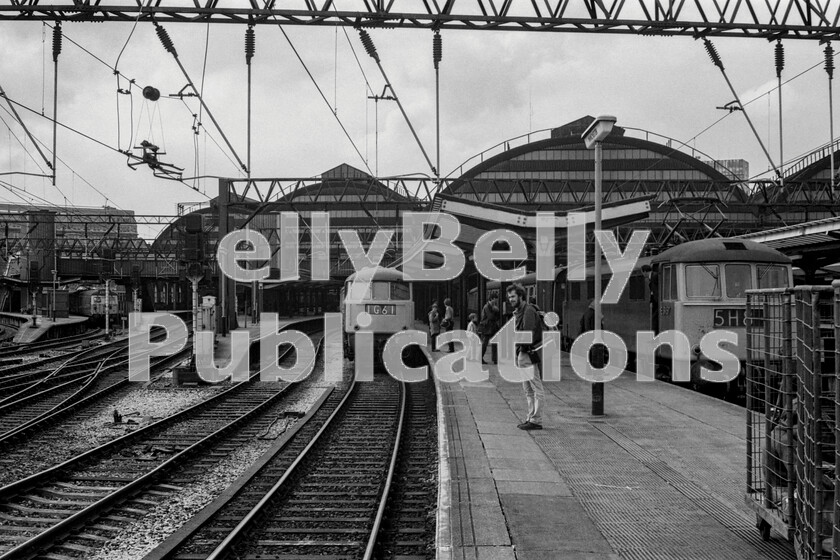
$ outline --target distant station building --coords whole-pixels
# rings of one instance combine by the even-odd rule
[[[734,212],[726,225],[739,231],[753,222],[752,215],[745,215],[748,192],[733,182],[734,171],[725,172],[725,165],[675,141],[643,130],[615,126],[603,144],[603,202],[615,202],[643,196],[650,196],[652,210],[648,219],[619,230],[619,238],[626,237],[632,229],[652,229],[653,243],[665,246],[685,240],[705,237],[722,218],[718,209],[726,203]],[[547,139],[534,134],[508,141],[469,160],[459,170],[460,176],[443,192],[463,199],[504,205],[520,209],[564,212],[594,205],[594,150],[586,149],[581,135],[595,118],[587,116],[549,131]],[[679,222],[679,231],[668,227]]]
[[[107,237],[127,239],[136,239],[138,235],[134,210],[123,210],[110,207],[67,207],[12,204],[0,204],[0,222],[5,228],[3,233],[9,238],[19,238],[25,236],[26,226],[25,213],[34,211],[51,212],[55,214],[55,232],[57,236],[70,239],[99,238]]]
[[[239,316],[253,312],[255,300],[262,298],[262,304],[257,303],[256,310],[293,315],[302,315],[338,310],[339,293],[344,279],[355,271],[337,230],[355,231],[366,250],[378,231],[385,229],[396,230],[381,261],[386,265],[394,264],[400,257],[401,237],[399,233],[402,213],[406,210],[422,210],[425,205],[408,194],[389,188],[366,173],[347,164],[342,164],[321,174],[311,181],[292,186],[261,208],[256,216],[250,216],[260,205],[257,200],[236,201],[229,204],[230,230],[241,228],[249,220],[246,227],[263,233],[271,245],[270,277],[256,286],[257,294],[254,298],[254,287],[239,282],[236,286],[236,305]],[[186,230],[192,216],[201,216],[202,239],[201,257],[215,254],[218,241],[218,200],[214,199],[205,204],[187,208],[187,212],[162,232],[153,245],[159,247],[186,236],[185,249],[194,244]],[[310,228],[314,213],[327,213],[330,225],[328,279],[313,279],[312,270],[313,242]],[[295,278],[281,278],[280,261],[281,237],[291,233],[280,229],[282,212],[298,214],[297,249],[297,273]],[[179,306],[179,298],[162,300],[164,291],[186,297],[188,282],[184,279],[177,282],[183,287],[158,286],[156,306]],[[202,293],[214,294],[219,272],[215,268],[208,271]],[[181,255],[184,261],[196,260],[188,255]],[[315,243],[314,251],[319,251],[324,244]]]
[[[143,242],[138,239],[137,225],[134,212],[110,207],[69,207],[0,203],[0,238],[2,242],[0,253],[0,310],[18,310],[26,306],[34,294],[57,285],[59,280],[99,282],[115,259],[115,250],[130,244],[135,251]]]
[[[743,159],[708,160],[701,159],[702,162],[710,166],[724,174],[730,181],[747,181],[750,179],[749,170],[749,162]]]

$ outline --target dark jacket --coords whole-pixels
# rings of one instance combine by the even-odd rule
[[[484,335],[493,335],[499,330],[499,309],[490,302],[488,301],[482,309],[480,325],[480,333]]]
[[[532,332],[532,341],[531,345],[523,345],[521,350],[530,353],[532,349],[540,346],[542,342],[542,321],[538,309],[535,305],[526,303],[517,308],[514,312],[515,324],[516,330],[525,332],[526,331]]]
[[[581,318],[580,323],[580,335],[590,331],[595,330],[595,310],[589,306]]]

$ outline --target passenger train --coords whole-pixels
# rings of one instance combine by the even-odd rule
[[[632,358],[635,352],[636,331],[651,330],[657,333],[671,329],[682,332],[688,337],[692,354],[691,383],[696,388],[704,384],[699,375],[699,364],[714,369],[714,363],[707,360],[700,351],[699,342],[703,335],[714,329],[726,329],[737,333],[739,342],[736,348],[726,348],[735,353],[742,364],[746,360],[745,343],[746,290],[757,288],[780,288],[793,286],[791,260],[776,250],[752,241],[716,238],[683,243],[654,256],[639,259],[617,305],[602,304],[604,329],[614,332],[623,339]],[[557,269],[554,282],[537,282],[535,273],[518,280],[543,311],[554,311],[561,316],[563,341],[567,348],[580,333],[580,321],[594,297],[594,267],[587,268],[587,281],[568,281],[566,267]],[[657,356],[659,377],[670,378],[671,370],[670,346],[662,345]],[[488,282],[487,297],[497,294],[505,316],[505,298],[499,282]],[[743,392],[743,374],[736,383],[727,384],[727,391],[731,396]],[[606,289],[611,274],[606,263],[602,268],[602,289]],[[477,292],[473,290],[470,295],[470,310],[481,310],[481,303],[476,301]]]
[[[372,332],[374,339],[374,358],[377,365],[381,363],[382,351],[386,342],[394,333],[414,328],[414,320],[413,285],[404,281],[401,271],[392,268],[371,267],[352,274],[346,280],[340,294],[345,354],[351,360],[355,359],[355,335],[360,332]],[[354,281],[357,281],[358,291],[350,289]]]

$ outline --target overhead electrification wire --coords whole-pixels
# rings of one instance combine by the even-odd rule
[[[778,86],[779,120],[779,138],[780,168],[784,170],[783,130],[782,78],[782,72],[784,68],[784,48],[780,38],[776,43],[774,55]],[[785,182],[782,174],[779,177],[781,183]]]
[[[829,144],[830,162],[830,168],[829,179],[832,190],[835,183],[834,171],[835,167],[834,154],[834,130],[833,107],[833,95],[832,86],[834,67],[834,51],[829,40],[824,50],[824,68],[828,76],[829,117],[830,140]]]
[[[9,134],[9,139],[14,138],[22,148],[25,154],[29,157],[42,173],[44,177],[50,177],[41,166],[39,161],[32,155],[31,151],[27,149],[26,144],[19,138],[17,134],[12,134],[12,128],[0,114],[0,120],[7,129]],[[14,119],[14,115],[5,107],[1,108]],[[11,159],[10,160],[9,169],[11,169]],[[9,157],[11,158],[11,152]]]
[[[131,30],[123,45],[117,57],[112,70],[116,78],[117,86],[116,92],[117,98],[116,106],[117,120],[117,145],[120,146],[121,142],[121,127],[120,110],[119,95],[124,94],[129,95],[130,103],[130,114],[133,115],[133,100],[130,89],[135,80],[128,80],[128,90],[123,90],[120,86],[121,75],[118,70],[119,62],[135,31],[140,18],[143,12],[143,5],[141,4],[138,13]],[[133,119],[130,119],[131,127],[129,138],[134,138]]]
[[[372,39],[365,29],[358,29],[360,39],[368,54],[375,62],[382,76],[386,83],[386,88],[391,90],[395,101],[403,116],[422,153],[434,175],[438,174],[434,164],[432,163],[409,118],[400,100],[388,78],[386,73],[381,63],[379,56],[373,43]]]
[[[245,39],[245,54],[247,70],[247,157],[248,177],[250,180],[251,172],[251,140],[252,136],[251,132],[252,116],[252,70],[251,61],[255,53],[255,34],[253,25],[249,25],[246,30]]]
[[[154,22],[156,32],[164,48],[172,55],[187,81],[189,85],[196,94],[202,106],[221,135],[225,142],[228,148],[236,159],[243,171],[248,172],[248,168],[242,161],[226,136],[199,92],[179,58],[173,42],[164,28],[159,23]]]
[[[277,24],[278,28],[281,32],[295,55],[303,67],[322,99],[330,109],[330,112],[335,118],[343,132],[370,174],[374,175],[366,160],[362,155],[349,133],[335,111],[333,111],[331,104],[325,95],[289,37],[278,20],[276,16],[272,16]]]
[[[744,115],[747,122],[769,162],[780,179],[782,174],[776,165],[756,130],[744,106],[741,102],[739,97],[728,77],[721,59],[716,49],[709,39],[705,37],[703,39],[706,50],[713,64],[718,67],[737,103]]]
[[[436,155],[435,178],[437,184],[440,185],[440,90],[439,67],[442,57],[442,39],[439,30],[436,30],[433,36],[433,63],[435,71],[435,90],[436,100],[435,104],[436,124]]]
[[[53,147],[52,151],[53,161],[52,169],[53,169],[52,185],[55,186],[57,173],[56,165],[57,143],[57,126],[58,72],[58,59],[62,49],[62,41],[61,22],[57,22],[53,29],[53,50],[54,72],[53,124]]]
[[[686,144],[696,140],[701,136],[724,120],[732,115],[732,112],[728,112],[708,126],[687,140]],[[788,79],[782,82],[782,85],[785,85],[822,65],[825,61],[821,61],[805,69]],[[761,99],[768,93],[772,93],[779,86],[777,86],[743,103],[743,106],[746,107]],[[753,179],[764,173],[763,172],[750,178]],[[832,57],[836,57],[839,53],[832,53]],[[795,161],[795,157],[790,161]]]
[[[15,119],[21,126],[28,137],[38,151],[44,161],[54,174],[55,172],[54,165],[41,150],[34,138],[19,115],[14,106],[13,102],[6,94],[1,85],[0,88],[0,97],[5,98],[10,109]],[[42,111],[39,116],[44,116]],[[37,112],[33,111],[37,114]]]
[[[210,22],[208,21],[206,26],[205,35],[205,40],[203,57],[200,89],[199,96],[203,98],[206,73],[206,68],[209,50],[209,42]],[[198,111],[198,120],[200,123],[203,119],[203,105],[200,103]],[[248,164],[248,169],[250,169],[250,164]]]
[[[204,130],[204,135],[205,139],[209,138],[219,150],[222,155],[235,167],[237,164],[231,157],[225,149],[219,144],[208,130],[207,128],[202,126]],[[192,115],[191,109],[182,98],[182,103]],[[206,153],[206,146],[205,148],[205,155]]]
[[[105,148],[124,155],[130,155],[124,151],[109,145],[108,144],[67,125],[57,121],[58,126],[59,126],[83,137]],[[52,122],[54,120],[44,115],[39,115],[39,113],[33,109],[21,103],[6,96],[6,99],[10,102],[24,109]],[[189,188],[198,192],[202,192],[197,188],[184,184]],[[59,157],[59,161],[63,162]],[[175,181],[179,183],[183,181]]]

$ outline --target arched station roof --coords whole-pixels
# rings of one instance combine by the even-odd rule
[[[487,158],[466,171],[446,189],[443,193],[484,202],[531,207],[535,205],[568,208],[593,203],[594,163],[594,150],[586,149],[581,135],[595,118],[586,116],[551,131],[551,137],[522,145]],[[730,189],[730,181],[721,171],[693,156],[668,145],[626,135],[624,128],[616,126],[603,143],[603,176],[607,200],[639,194],[639,183],[686,182],[699,181],[720,183],[722,188]],[[646,186],[643,194],[650,194],[650,187]]]

